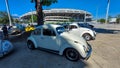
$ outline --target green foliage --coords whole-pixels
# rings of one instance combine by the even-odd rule
[[[75,21],[72,17],[71,19],[70,17],[69,22],[74,22]]]
[[[57,0],[42,0],[39,2],[41,2],[43,6],[49,6],[53,3],[57,3]],[[35,0],[31,0],[32,3],[37,1]]]
[[[118,15],[117,16],[117,23],[120,23],[120,14]]]
[[[99,19],[98,21],[101,23],[105,23],[105,19]]]
[[[37,12],[37,21],[38,25],[43,25],[44,23],[43,18],[43,14],[42,9],[43,11],[42,6],[49,6],[53,3],[56,3],[58,1],[56,0],[31,0],[32,4],[34,2],[35,3],[35,7]]]
[[[14,19],[15,24],[16,23],[20,23],[21,22],[17,19]]]
[[[37,16],[35,15],[33,15],[33,22],[37,22]],[[32,14],[31,17],[29,20],[31,23],[32,21]]]
[[[118,16],[117,21],[116,23],[119,24],[120,22],[120,18]]]
[[[9,22],[9,20],[7,12],[1,11],[0,12],[0,24],[8,24]]]

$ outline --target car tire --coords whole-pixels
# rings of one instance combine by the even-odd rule
[[[83,35],[83,38],[87,41],[91,40],[91,35],[87,33]]]
[[[27,46],[30,50],[34,50],[35,48],[34,44],[32,43],[34,42],[29,41],[27,42]]]
[[[77,50],[76,50],[72,48],[68,48],[70,49],[66,49],[64,53],[65,56],[68,60],[73,61],[77,61],[81,58],[78,56],[80,56]]]

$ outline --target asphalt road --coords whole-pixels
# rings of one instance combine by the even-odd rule
[[[119,29],[112,29],[114,28],[108,29],[102,27],[104,26],[97,28],[94,29],[97,31],[97,35],[96,40],[92,41],[89,41],[89,42],[92,46],[93,50],[92,54],[88,61],[85,61],[81,60],[77,62],[72,62],[68,60],[63,56],[55,55],[57,54],[49,53],[44,51],[38,50],[34,50],[32,51],[27,48],[26,43],[26,39],[28,35],[29,34],[24,34],[24,36],[14,37],[10,38],[10,39],[14,46],[14,51],[8,55],[2,58],[0,58],[0,68],[119,68],[120,66],[120,38]],[[113,33],[116,31],[118,31],[117,33]]]

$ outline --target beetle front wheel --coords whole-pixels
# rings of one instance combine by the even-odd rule
[[[65,54],[65,56],[68,60],[73,61],[78,61],[79,59],[79,55],[78,51],[74,50],[76,49],[71,48],[69,49],[67,49],[64,54]]]

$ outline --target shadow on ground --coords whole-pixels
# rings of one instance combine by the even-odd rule
[[[110,34],[115,34],[120,33],[120,30],[107,29],[99,28],[94,28],[93,31],[94,29],[97,33],[101,33]]]
[[[21,42],[19,41],[23,42],[21,41],[27,41],[27,39],[30,35],[30,32],[24,32],[23,34],[16,36],[14,36],[10,35],[10,39],[8,39],[12,42]]]

